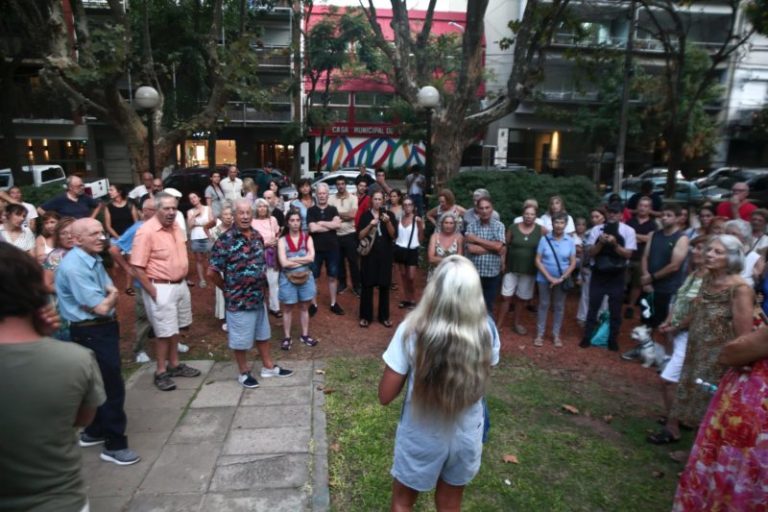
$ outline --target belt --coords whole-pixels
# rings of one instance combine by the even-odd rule
[[[109,324],[117,321],[114,317],[105,317],[89,320],[77,322],[71,322],[69,327],[87,327],[101,325]]]
[[[183,281],[183,279],[174,281],[168,280],[150,279],[150,281],[154,284],[169,284],[167,285],[174,284],[181,284]]]

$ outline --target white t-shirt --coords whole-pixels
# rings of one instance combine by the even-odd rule
[[[148,191],[145,185],[141,184],[132,189],[128,194],[128,198],[133,200],[137,200],[148,193]]]
[[[15,240],[12,240],[10,235],[5,229],[4,225],[0,224],[0,239],[4,240],[8,243],[24,251],[29,251],[35,248],[36,239],[34,234],[26,227],[22,227],[22,232]]]
[[[549,213],[545,213],[540,217],[541,225],[547,229],[550,233],[552,230],[552,222],[551,217]],[[565,234],[572,235],[570,234],[575,233],[575,224],[572,217],[568,214],[567,222],[565,230]]]
[[[753,273],[755,264],[760,258],[760,254],[755,251],[752,251],[746,254],[744,267],[740,275],[746,282],[750,287],[754,287],[754,278]]]
[[[31,203],[22,202],[21,204],[25,207],[27,211],[27,215],[25,220],[22,227],[29,228],[29,221],[38,218],[38,213],[35,207]]]
[[[181,212],[177,210],[176,215],[175,222],[181,229],[185,243],[188,239],[187,226],[184,216]]]
[[[194,226],[191,230],[189,234],[189,239],[192,240],[207,239],[208,237],[205,232],[204,226],[209,223],[210,219],[210,207],[204,205],[203,210],[203,214],[195,217],[194,222]]]
[[[233,181],[228,177],[221,180],[220,185],[221,188],[224,193],[226,200],[227,200],[233,203],[238,199],[242,198],[242,188],[243,184],[241,179],[237,178]]]

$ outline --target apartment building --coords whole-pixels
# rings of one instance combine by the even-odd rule
[[[583,137],[568,120],[568,112],[600,102],[597,90],[576,80],[575,62],[567,56],[576,52],[583,55],[596,51],[615,51],[619,56],[625,53],[630,29],[634,31],[633,60],[650,75],[662,73],[664,64],[664,47],[652,35],[652,23],[647,12],[638,5],[633,16],[629,11],[630,3],[625,1],[582,0],[570,2],[569,15],[579,20],[582,29],[590,35],[585,39],[566,29],[558,29],[547,52],[543,80],[537,88],[537,99],[524,102],[511,114],[489,126],[484,143],[495,147],[498,162],[525,164],[539,171],[555,170],[592,176],[596,147],[587,145]],[[723,2],[707,1],[680,8],[688,27],[688,39],[690,43],[706,51],[713,52],[725,38],[729,12]],[[495,34],[511,35],[506,25],[509,19],[520,19],[525,8],[526,0],[492,1],[488,11],[504,12],[486,17],[486,31],[491,42]],[[724,99],[706,106],[710,114],[724,122],[734,108],[724,109],[729,103],[728,94],[735,89],[727,87],[733,79],[738,55],[718,68],[718,81],[723,87]],[[627,174],[633,174],[658,162],[659,154],[640,152],[628,152],[626,162]],[[500,65],[489,59],[490,74],[507,78],[509,74],[509,59]],[[608,142],[604,159],[604,173],[610,173],[616,139]],[[488,94],[502,90],[506,82],[488,82]],[[566,113],[558,118],[541,113],[552,107]],[[712,160],[726,160],[725,151],[721,150]],[[489,54],[496,51],[489,41]],[[755,90],[750,86],[750,98]]]

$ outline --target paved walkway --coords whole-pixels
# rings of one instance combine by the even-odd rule
[[[285,365],[296,371],[292,377],[263,379],[253,372],[262,387],[251,390],[244,389],[234,380],[237,373],[233,363],[206,361],[188,361],[202,372],[202,376],[194,379],[175,378],[178,388],[171,392],[157,391],[152,383],[153,364],[146,364],[126,382],[129,444],[143,459],[133,466],[121,467],[99,460],[100,447],[83,448],[83,465],[92,512],[137,511],[170,512],[224,511],[324,511],[329,507],[324,401],[324,394],[317,389],[325,377],[316,371],[323,363],[315,361],[292,361]]]

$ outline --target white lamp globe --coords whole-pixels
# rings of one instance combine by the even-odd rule
[[[426,108],[434,108],[440,105],[440,94],[438,90],[432,86],[428,85],[420,88],[417,94],[417,102],[419,106]]]
[[[141,86],[136,91],[134,97],[135,103],[139,108],[153,110],[159,105],[160,99],[158,91],[154,88],[150,86]]]

